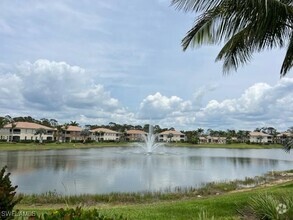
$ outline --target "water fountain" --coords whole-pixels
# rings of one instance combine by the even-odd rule
[[[153,126],[151,125],[149,125],[149,130],[146,136],[143,136],[144,140],[144,143],[141,144],[140,142],[139,146],[141,147],[145,150],[147,154],[149,154],[153,153],[153,151],[157,148],[163,144],[161,143],[157,143],[156,140],[157,135],[154,134],[153,130]]]

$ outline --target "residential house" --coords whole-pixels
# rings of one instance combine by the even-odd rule
[[[102,141],[119,141],[121,136],[121,133],[116,131],[111,130],[106,128],[98,128],[90,130],[91,134],[91,140]]]
[[[63,134],[63,140],[67,142],[76,141],[80,141],[84,139],[81,136],[81,134],[82,128],[78,126],[69,125],[67,126],[62,128],[64,129]]]
[[[28,122],[14,122],[16,123],[11,123],[6,125],[1,129],[0,130],[0,138],[1,140],[20,141],[26,141],[24,140],[31,141],[35,141],[40,139],[40,135],[36,133],[38,129],[43,129],[46,131],[45,132],[42,136],[42,140],[47,141],[51,141],[55,140],[54,135],[54,133],[55,129],[53,128],[42,125],[36,123]]]
[[[281,132],[281,133],[277,135],[276,140],[276,141],[278,144],[282,144],[286,142],[288,138],[293,138],[293,134],[289,132]]]
[[[217,137],[211,136],[208,136],[204,137],[199,137],[199,144],[225,144],[226,142],[226,137]]]
[[[144,136],[148,135],[147,134],[145,131],[139,130],[127,130],[126,133],[126,140],[131,141],[144,141]]]
[[[250,132],[249,135],[249,139],[251,143],[272,143],[273,141],[273,135],[270,135],[262,132],[258,132],[254,131],[255,132]]]
[[[182,141],[186,141],[186,135],[181,132],[174,130],[169,130],[159,133],[158,138],[159,136],[159,141],[162,142],[168,142],[173,141],[177,142]]]

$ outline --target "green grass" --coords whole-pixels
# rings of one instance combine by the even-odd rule
[[[79,143],[48,143],[44,144],[32,143],[9,143],[3,142],[1,143],[0,144],[0,151],[16,151],[20,150],[20,151],[41,150],[53,150],[74,149],[85,149],[92,148],[111,147],[115,147],[128,146],[128,143],[116,143],[112,142],[106,143],[107,142],[99,143],[89,143],[85,144]]]
[[[74,149],[84,149],[93,148],[110,147],[114,147],[129,146],[134,143],[121,142],[123,143],[110,142],[108,143],[105,142],[84,144],[80,143],[48,143],[44,144],[30,143],[14,143],[0,142],[0,151],[14,151],[21,150],[19,151],[34,150],[51,150]],[[239,149],[265,149],[278,148],[282,148],[282,146],[278,144],[266,145],[248,144],[242,143],[238,144],[203,144],[197,145],[185,143],[169,143],[165,146],[176,147],[181,147],[204,148],[216,148]]]
[[[98,208],[99,212],[109,216],[122,214],[122,215],[131,219],[139,219],[144,220],[150,219],[155,220],[174,219],[199,219],[199,213],[206,212],[208,216],[212,217],[213,216],[217,219],[239,219],[240,216],[237,210],[241,212],[247,208],[250,204],[251,198],[258,194],[263,195],[267,194],[279,197],[284,197],[293,198],[293,181],[289,182],[273,186],[263,188],[259,188],[242,192],[231,193],[215,196],[210,196],[202,198],[198,198],[195,196],[192,198],[160,202],[156,202],[141,204],[125,204],[121,203],[117,205],[101,204],[92,204],[92,207]],[[30,206],[18,205],[17,209],[25,211],[35,211],[38,213],[43,213],[54,208],[56,209],[56,206]]]
[[[262,144],[263,145],[257,144],[251,144],[241,143],[223,144],[198,144],[180,143],[174,143],[167,146],[185,147],[204,148],[218,148],[237,149],[267,149],[278,148],[282,148],[282,145],[278,144],[272,144],[268,145]]]

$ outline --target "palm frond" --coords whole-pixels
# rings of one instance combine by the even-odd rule
[[[171,4],[174,5],[177,9],[187,11],[194,11],[198,12],[199,11],[208,10],[218,5],[222,0],[172,0]]]
[[[187,33],[182,42],[183,51],[190,47],[196,47],[205,44],[215,44],[225,42],[225,45],[219,54],[216,60],[224,59],[224,72],[227,72],[231,69],[237,70],[238,66],[249,61],[253,53],[262,51],[265,49],[280,48],[284,47],[291,38],[293,27],[293,0],[230,0],[173,0],[172,4],[177,6],[177,8],[189,11],[203,12],[197,19],[193,27]],[[281,71],[283,77],[290,69],[292,65],[292,60],[293,46],[290,41]]]
[[[281,71],[281,75],[284,76],[291,68],[293,64],[293,35],[290,40],[286,54],[282,65]]]
[[[292,148],[293,150],[293,138],[288,139],[285,143],[284,142],[283,148],[288,154]]]
[[[216,59],[216,61],[224,59],[223,69],[224,73],[228,73],[231,68],[235,70],[237,70],[237,69],[239,65],[247,62],[251,59],[253,50],[253,48],[252,44],[254,43],[252,39],[248,36],[251,35],[251,26],[247,27],[236,34],[227,42],[221,50]]]

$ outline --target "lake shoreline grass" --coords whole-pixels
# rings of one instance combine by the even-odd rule
[[[122,215],[130,219],[197,219],[196,217],[202,210],[206,210],[210,216],[214,216],[217,219],[239,219],[239,213],[244,212],[249,204],[249,200],[254,196],[260,194],[277,196],[278,198],[287,197],[293,198],[293,170],[265,174],[262,180],[267,179],[264,183],[254,187],[239,189],[235,190],[232,188],[225,190],[225,188],[234,184],[219,183],[212,186],[208,185],[203,189],[195,193],[189,192],[178,197],[170,198],[154,198],[151,200],[141,197],[144,202],[132,201],[134,202],[124,201],[108,201],[101,202],[93,201],[86,203],[76,200],[74,202],[64,198],[63,202],[59,203],[55,201],[50,203],[30,203],[22,202],[16,206],[16,209],[23,211],[34,211],[39,214],[60,208],[73,207],[80,206],[86,209],[97,208],[99,212],[108,216],[123,214]],[[252,180],[246,180],[246,184],[250,184]],[[218,190],[222,190],[220,194]]]
[[[119,143],[115,142],[85,143],[87,144],[79,143],[47,143],[43,144],[33,143],[12,143],[0,142],[0,151],[30,151],[51,150],[55,150],[78,149],[89,149],[93,148],[116,147],[125,147],[132,146],[136,143],[132,142],[121,142]],[[200,148],[214,148],[237,149],[271,149],[282,148],[282,145],[276,144],[267,145],[249,144],[242,143],[222,144],[201,144],[179,143],[165,143],[165,146],[170,147],[177,147]]]
[[[85,205],[100,204],[126,204],[149,203],[164,201],[170,201],[183,199],[209,197],[228,193],[249,190],[276,184],[283,182],[293,181],[293,170],[289,170],[287,171],[279,171],[269,172],[264,175],[248,178],[248,177],[243,180],[238,180],[215,182],[206,183],[201,186],[189,187],[184,187],[166,188],[165,190],[157,191],[147,191],[139,192],[121,193],[115,192],[107,194],[91,194],[69,195],[60,194],[55,191],[51,191],[40,194],[18,194],[18,197],[22,197],[21,204],[29,204],[27,205],[35,204],[39,205],[54,204],[59,204],[76,205],[81,204]]]

